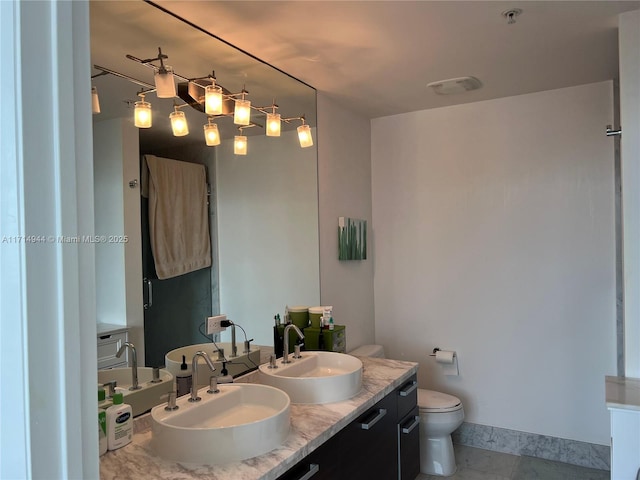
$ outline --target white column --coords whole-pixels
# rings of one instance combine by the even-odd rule
[[[640,9],[620,14],[619,20],[620,105],[622,133],[621,144],[621,165],[623,224],[624,293],[625,337],[625,377],[640,377]]]
[[[2,423],[0,438],[0,478],[99,478],[96,424],[96,347],[94,250],[91,244],[65,244],[58,241],[59,236],[91,235],[93,231],[93,178],[90,105],[89,10],[87,1],[63,2],[0,2],[1,50],[0,87],[2,91],[0,141],[2,150],[0,228],[0,364],[3,386],[0,390],[0,416]]]

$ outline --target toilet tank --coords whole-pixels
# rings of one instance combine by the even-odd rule
[[[384,358],[384,350],[383,346],[379,345],[363,345],[347,353],[356,356]]]

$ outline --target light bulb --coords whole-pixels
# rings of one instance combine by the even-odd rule
[[[204,132],[206,144],[208,146],[215,146],[220,144],[220,138],[218,129],[217,124],[208,124],[204,126]]]
[[[139,128],[150,128],[152,125],[152,115],[151,104],[142,100],[134,103],[134,125]]]
[[[166,66],[162,69],[155,70],[154,76],[157,98],[172,98],[176,96],[176,89],[174,79],[173,68],[170,66]]]
[[[184,112],[176,110],[170,114],[170,118],[172,130],[174,136],[184,136],[189,134],[188,126]]]
[[[239,155],[246,155],[247,153],[247,136],[237,135],[234,139],[234,154]]]
[[[280,114],[276,113],[267,113],[267,117],[266,124],[267,122],[266,135],[269,136],[273,136],[277,137],[280,136],[281,130],[281,118]]]
[[[234,119],[234,123],[238,125],[250,125],[250,110],[251,102],[248,100],[235,100]]]
[[[221,115],[223,112],[223,100],[222,91],[221,87],[214,85],[209,85],[205,87],[205,113],[212,115]]]
[[[309,147],[313,145],[313,141],[309,125],[304,124],[298,127],[297,129],[300,146],[303,148]]]

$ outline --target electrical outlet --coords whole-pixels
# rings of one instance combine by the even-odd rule
[[[207,322],[207,334],[212,334],[221,332],[227,329],[221,325],[221,322],[227,319],[226,315],[219,315],[212,317],[208,317]]]

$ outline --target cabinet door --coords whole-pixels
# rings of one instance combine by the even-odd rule
[[[416,405],[411,412],[398,423],[399,466],[399,480],[414,480],[420,472],[420,457],[419,434],[419,411]]]
[[[396,414],[397,404],[395,395],[390,394],[349,425],[341,432],[339,441],[343,451],[342,471],[340,478],[355,480],[368,480],[372,479],[389,480],[397,478],[398,474],[397,418]]]

